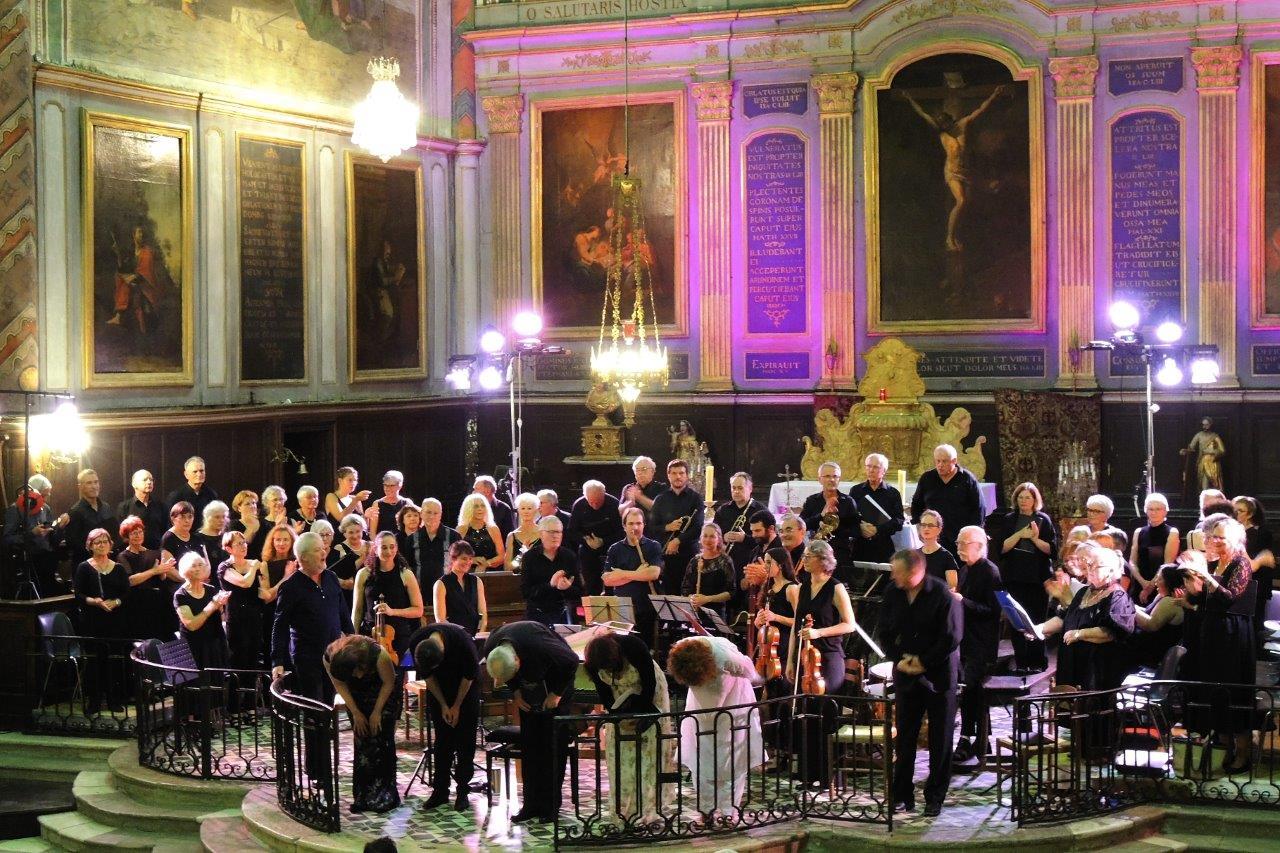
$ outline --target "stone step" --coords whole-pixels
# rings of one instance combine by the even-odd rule
[[[196,806],[173,802],[162,804],[140,802],[120,791],[113,785],[114,777],[108,772],[85,771],[78,776],[73,790],[78,812],[106,825],[161,834],[193,837],[198,835],[201,818],[226,812],[211,809],[206,805]],[[238,809],[226,810],[238,816]]]
[[[206,853],[251,853],[251,851],[263,851],[268,849],[256,840],[241,816],[211,817],[201,822],[200,837],[202,850]]]
[[[310,828],[291,819],[280,810],[274,787],[263,786],[246,797],[242,807],[245,823],[255,841],[266,849],[283,853],[299,853],[305,851],[360,851],[372,837],[364,837],[345,828],[339,833],[327,834]],[[421,849],[406,841],[403,850]]]
[[[78,853],[109,853],[122,850],[151,851],[164,847],[173,851],[200,849],[190,837],[145,832],[102,824],[77,811],[52,815],[45,815],[40,818],[42,838],[56,849]]]
[[[1200,805],[1182,805],[1166,807],[1166,817],[1161,834],[1167,837],[1180,838],[1184,836],[1197,838],[1215,836],[1231,839],[1250,839],[1263,840],[1274,843],[1280,836],[1280,814],[1272,814],[1276,809],[1234,808],[1204,804]]]
[[[1190,849],[1186,843],[1162,836],[1153,836],[1148,838],[1127,842],[1119,845],[1106,847],[1108,853],[1183,853]]]
[[[119,748],[109,756],[108,765],[113,788],[138,802],[164,806],[177,806],[199,808],[202,814],[227,809],[238,809],[247,792],[263,785],[274,788],[268,783],[254,783],[224,780],[204,780],[167,774],[139,766],[136,744],[130,743]]]
[[[129,742],[124,740],[35,735],[8,732],[0,734],[0,771],[5,777],[49,781],[71,781],[82,770],[103,770],[111,753]]]
[[[0,850],[9,853],[43,853],[56,850],[47,841],[38,837],[0,841]]]

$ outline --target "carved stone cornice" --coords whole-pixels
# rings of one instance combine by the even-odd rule
[[[696,117],[699,122],[729,121],[732,110],[733,84],[728,81],[695,83],[691,89],[696,105]]]
[[[522,93],[513,95],[489,96],[482,98],[482,107],[486,115],[490,134],[511,133],[519,133],[521,129],[521,121],[526,99]]]
[[[1096,55],[1052,57],[1049,61],[1049,69],[1055,83],[1055,97],[1059,99],[1075,99],[1092,98],[1095,94],[1097,74],[1100,64]]]
[[[859,82],[859,75],[854,72],[841,72],[815,75],[811,78],[812,86],[817,95],[820,115],[836,114],[852,114],[854,107],[854,98]]]
[[[1202,91],[1207,90],[1227,90],[1239,88],[1240,65],[1243,58],[1243,50],[1240,44],[1192,48],[1191,59],[1197,75],[1197,88]]]

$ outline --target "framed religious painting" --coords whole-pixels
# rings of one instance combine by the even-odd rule
[[[975,333],[1005,330],[1036,331],[1044,330],[1046,265],[1042,90],[1039,66],[1021,65],[1011,56],[987,45],[932,46],[929,54],[904,57],[878,77],[868,78],[865,95],[868,134],[865,158],[867,203],[868,321],[872,333]]]
[[[407,159],[388,162],[348,152],[346,160],[348,285],[348,363],[351,382],[425,378],[426,374],[426,267],[423,240],[422,165],[417,161]]]
[[[1251,207],[1252,325],[1256,328],[1280,328],[1280,51],[1262,51],[1251,54],[1251,157],[1253,172]]]
[[[646,315],[653,311],[664,334],[687,334],[686,206],[684,94],[680,92],[634,94],[626,104],[622,95],[566,100],[538,100],[532,104],[532,265],[535,302],[552,334],[563,337],[593,337],[599,332],[607,274],[616,254],[610,240],[614,177],[626,170],[641,182],[642,203],[653,286],[653,304],[644,306]],[[623,245],[616,253],[623,268],[623,314],[631,306],[635,292],[626,288],[632,248]]]
[[[83,118],[84,385],[89,388],[188,385],[192,384],[194,245],[190,128],[86,111]]]

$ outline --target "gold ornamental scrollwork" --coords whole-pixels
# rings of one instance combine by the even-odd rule
[[[930,19],[960,15],[996,15],[1013,12],[1013,5],[1005,0],[928,0],[910,6],[896,13],[891,20],[896,24],[907,24]]]
[[[695,83],[691,88],[692,95],[696,103],[696,117],[699,122],[727,121],[731,118],[733,90],[733,84],[727,81]]]
[[[744,58],[756,60],[766,59],[774,59],[786,55],[800,54],[804,48],[804,42],[800,39],[782,39],[775,36],[767,41],[754,43],[746,47],[743,53]]]
[[[1146,10],[1139,14],[1111,18],[1112,29],[1116,33],[1130,33],[1177,26],[1181,21],[1179,12],[1165,12]]]
[[[1095,96],[1097,73],[1100,66],[1097,56],[1093,55],[1073,56],[1054,57],[1049,60],[1049,69],[1054,81],[1056,98],[1060,100],[1090,98]]]
[[[1243,48],[1239,45],[1192,48],[1191,59],[1197,75],[1197,86],[1198,90],[1233,89],[1239,86],[1240,67],[1243,56]]]
[[[854,99],[860,80],[859,75],[853,72],[834,73],[814,75],[811,80],[812,86],[817,96],[820,115],[851,114],[854,107]]]
[[[486,115],[490,134],[507,133],[519,133],[521,129],[521,121],[525,104],[524,95],[520,94],[513,95],[489,96],[482,98],[482,107]]]
[[[598,51],[576,54],[562,59],[562,67],[581,70],[586,69],[608,69],[622,66],[625,61],[635,65],[648,63],[652,56],[651,51],[632,50],[628,56],[622,50],[607,49]]]

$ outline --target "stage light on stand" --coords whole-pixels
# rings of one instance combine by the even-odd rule
[[[487,391],[491,391],[496,390],[502,386],[504,381],[503,372],[495,365],[489,364],[480,370],[477,378],[480,388]]]
[[[1171,321],[1166,321],[1157,326],[1155,333],[1158,340],[1166,344],[1174,344],[1181,340],[1184,333],[1183,327],[1178,323]]]
[[[1220,367],[1216,359],[1208,356],[1197,356],[1192,359],[1189,368],[1191,383],[1195,385],[1206,385],[1216,383],[1219,379]]]
[[[512,330],[520,343],[528,342],[536,342],[543,330],[543,321],[540,315],[532,311],[525,310],[516,314],[512,321]]]
[[[1119,331],[1130,331],[1136,328],[1141,320],[1138,310],[1132,304],[1119,300],[1111,305],[1109,311],[1109,319],[1115,329]]]
[[[38,460],[43,459],[52,464],[69,464],[78,461],[88,450],[90,441],[74,402],[64,401],[58,405],[53,413],[32,416],[29,430],[32,455]]]
[[[495,328],[489,326],[482,333],[479,340],[480,349],[484,352],[491,355],[501,352],[504,348],[506,344],[505,336]]]
[[[1168,387],[1174,386],[1180,384],[1183,378],[1183,373],[1176,360],[1171,357],[1166,357],[1155,375],[1156,381],[1163,386]]]

